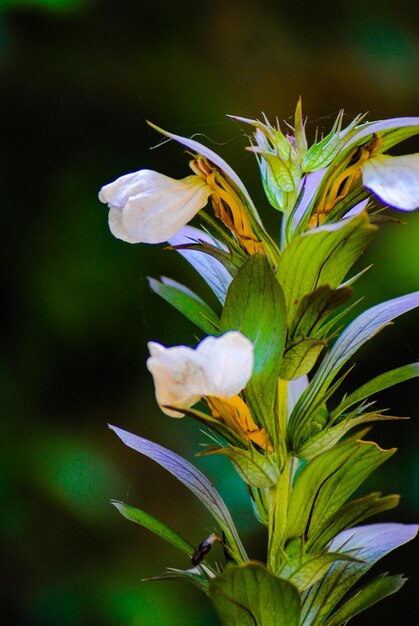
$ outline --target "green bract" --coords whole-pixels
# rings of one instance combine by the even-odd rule
[[[419,526],[387,523],[358,525],[373,515],[395,507],[400,497],[378,493],[354,495],[371,473],[394,454],[395,448],[384,450],[366,437],[365,423],[395,418],[376,406],[376,396],[383,390],[419,375],[419,363],[407,364],[381,373],[348,394],[345,389],[358,349],[397,317],[419,306],[419,292],[398,297],[358,313],[350,324],[345,317],[358,302],[354,301],[354,284],[366,270],[354,272],[353,267],[378,231],[376,222],[380,199],[405,212],[419,207],[419,154],[392,156],[386,152],[402,140],[419,133],[419,118],[402,118],[368,123],[360,115],[343,129],[341,112],[329,133],[308,144],[300,100],[294,116],[294,126],[282,131],[278,123],[237,118],[255,129],[249,150],[256,155],[267,200],[278,211],[273,218],[282,220],[280,241],[269,233],[243,182],[224,160],[199,142],[152,127],[188,149],[193,175],[179,181],[147,170],[125,175],[101,189],[100,199],[109,204],[112,233],[129,242],[165,242],[195,268],[216,296],[216,307],[183,285],[167,277],[149,279],[151,289],[191,322],[191,332],[199,334],[193,346],[166,347],[152,340],[147,365],[154,378],[157,402],[166,416],[196,419],[210,439],[201,455],[224,455],[246,486],[255,516],[266,528],[268,550],[263,563],[250,560],[252,546],[244,546],[225,501],[197,467],[168,449],[112,426],[124,444],[162,465],[198,497],[212,516],[213,532],[196,547],[165,523],[127,503],[112,501],[121,514],[168,541],[186,556],[177,567],[153,578],[184,579],[211,597],[223,626],[341,626],[376,602],[397,591],[406,581],[401,575],[379,576],[353,589],[357,582],[383,555],[415,537]],[[215,564],[209,552],[214,543],[222,544],[225,560]],[[186,224],[194,215],[198,228]]]

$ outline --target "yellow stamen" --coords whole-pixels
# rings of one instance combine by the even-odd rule
[[[215,215],[235,234],[240,244],[248,254],[260,253],[264,253],[263,243],[258,240],[253,231],[247,211],[237,194],[222,176],[210,166],[206,159],[198,156],[195,160],[190,163],[192,170],[199,176],[205,179],[208,186],[213,190],[212,197],[213,206]]]
[[[214,190],[213,198],[214,206],[214,210],[230,230],[235,233],[243,248],[250,254],[259,253],[264,253],[263,244],[257,240],[250,223],[249,217],[245,208],[237,195],[224,179],[219,176],[213,171],[206,179],[207,184]],[[224,207],[228,208],[229,214],[228,214]]]
[[[273,448],[265,429],[256,425],[246,404],[237,394],[229,399],[222,399],[211,396],[206,398],[213,417],[217,419],[221,419],[225,424],[240,435],[244,439],[249,439],[258,445],[262,448],[272,451]]]
[[[355,155],[359,154],[358,149],[349,154],[344,161],[344,169],[335,179],[331,179],[325,189],[309,221],[309,227],[313,228],[324,222],[327,215],[349,192],[356,178],[360,176],[361,168],[362,164],[370,158],[380,144],[382,140],[375,136],[370,143],[360,149],[360,155],[354,164],[347,167]]]

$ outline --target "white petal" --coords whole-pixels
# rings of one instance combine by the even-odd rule
[[[199,212],[207,203],[210,189],[202,178],[193,175],[181,180],[171,179],[160,174],[160,185],[131,197],[124,207],[122,219],[125,228],[132,238],[139,242],[150,243],[163,243],[173,236]]]
[[[227,399],[239,393],[246,385],[252,375],[254,359],[253,354],[253,343],[238,331],[230,331],[218,338],[208,337],[201,342],[196,351],[206,359],[207,377],[208,385],[206,395]]]
[[[377,155],[370,159],[362,166],[363,184],[380,198],[384,202],[395,208],[408,211],[419,208],[419,154],[392,157],[387,155]]]
[[[129,243],[137,243],[128,233],[125,228],[122,222],[122,210],[114,207],[110,208],[108,218],[109,227],[112,234],[117,238]]]
[[[167,348],[155,342],[149,342],[150,357],[147,361],[147,367],[153,376],[157,401],[167,415],[180,418],[182,414],[164,407],[173,406],[185,409],[190,408],[203,396],[212,396],[227,399],[239,393],[245,386],[252,375],[253,363],[253,345],[251,341],[236,331],[231,331],[218,338],[208,337],[201,342],[195,350],[184,346],[178,346]]]
[[[121,177],[100,189],[99,198],[102,202],[107,203],[111,211],[109,218],[111,231],[117,237],[131,243],[161,243],[166,241],[175,234],[188,222],[192,219],[197,212],[205,206],[211,191],[203,178],[193,175],[187,177],[181,180],[177,180],[151,170],[144,169]],[[121,211],[120,216],[115,210]]]
[[[150,186],[152,182],[152,175],[156,173],[150,170],[141,170],[136,172],[130,173],[120,177],[114,181],[102,187],[99,193],[99,200],[111,207],[122,208],[133,194],[135,195]]]
[[[155,342],[148,342],[150,356],[147,361],[147,367],[153,376],[156,399],[163,412],[172,417],[182,417],[183,414],[166,408],[164,406],[178,406],[182,408],[188,408],[198,402],[206,385],[206,376],[205,367],[197,357],[196,350],[183,346],[178,346],[167,348]]]

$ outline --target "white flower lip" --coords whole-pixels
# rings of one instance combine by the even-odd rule
[[[252,342],[238,331],[230,331],[219,337],[208,337],[201,341],[195,349],[184,346],[178,346],[167,348],[155,342],[148,342],[150,356],[147,361],[147,367],[153,376],[157,401],[163,412],[172,417],[182,417],[183,413],[166,408],[168,406],[179,407],[179,409],[188,409],[198,402],[201,397],[211,396],[223,399],[229,399],[243,390],[252,375],[254,359]]]
[[[410,211],[419,208],[419,154],[406,155],[393,157],[388,155],[383,155],[379,154],[366,161],[361,167],[364,186],[369,189],[385,203],[395,208],[406,211]]]
[[[151,170],[144,169],[123,176],[102,188],[99,193],[99,200],[109,205],[109,226],[113,235],[118,238],[130,243],[163,243],[173,236],[185,225],[206,205],[211,191],[209,187],[201,176],[191,175],[181,180],[177,180]]]

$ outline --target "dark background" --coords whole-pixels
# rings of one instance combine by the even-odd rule
[[[344,107],[347,121],[368,110],[368,120],[419,114],[419,29],[417,4],[403,0],[354,0],[350,3],[252,0],[222,2],[79,0],[0,1],[0,99],[1,119],[0,178],[2,194],[3,358],[0,364],[4,422],[1,445],[2,530],[5,580],[2,584],[2,623],[37,626],[161,626],[214,625],[218,623],[207,598],[193,589],[176,582],[142,583],[141,578],[162,572],[166,566],[189,567],[185,557],[143,529],[122,519],[107,501],[114,496],[141,507],[165,521],[196,545],[214,528],[206,510],[171,476],[124,447],[106,427],[108,421],[153,439],[193,460],[202,436],[188,420],[172,420],[157,410],[145,363],[148,339],[168,344],[194,343],[196,329],[150,291],[145,276],[166,274],[209,296],[206,286],[179,257],[160,246],[131,246],[113,238],[107,228],[107,209],[96,200],[99,187],[124,173],[146,167],[179,177],[189,174],[183,149],[172,144],[150,151],[160,138],[145,125],[146,118],[179,134],[203,133],[206,143],[221,153],[245,180],[269,227],[277,228],[277,214],[266,206],[254,159],[242,149],[247,144],[241,126],[225,117],[226,112],[254,118],[264,111],[270,119],[289,120],[301,93],[310,135],[330,128],[339,109]],[[418,289],[419,215],[403,215],[406,225],[385,224],[359,267],[375,265],[357,284],[365,306]],[[384,446],[399,446],[399,453],[371,478],[366,488],[402,493],[401,506],[380,519],[408,522],[419,521],[418,420],[375,426],[372,435]],[[387,369],[418,359],[417,318],[412,312],[387,329],[359,354],[359,363],[348,383],[348,389]],[[414,623],[419,577],[417,569],[418,545],[410,544],[387,558],[378,571],[404,572],[411,578],[402,591],[354,621],[357,625]],[[254,558],[263,556],[263,534],[251,514],[245,491],[225,460],[194,460],[210,476],[228,502]],[[381,394],[379,406],[391,406],[394,414],[415,416],[414,381]],[[419,141],[413,138],[401,148],[406,152],[419,152]]]

